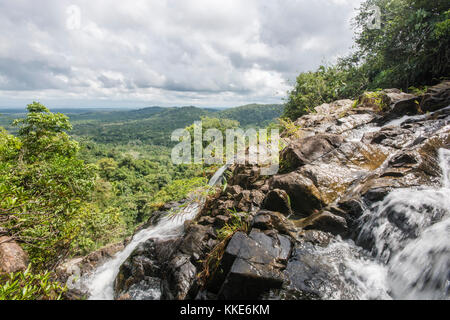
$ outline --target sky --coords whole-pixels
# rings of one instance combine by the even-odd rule
[[[33,101],[39,101],[50,107],[115,107],[178,106],[191,105],[207,107],[228,107],[252,103],[282,103],[299,73],[315,69],[321,64],[329,64],[350,51],[353,43],[351,21],[361,0],[188,0],[139,0],[127,1],[105,0],[72,1],[60,0],[0,0],[0,107],[21,107]]]

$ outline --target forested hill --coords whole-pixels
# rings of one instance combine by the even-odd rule
[[[191,106],[187,107],[174,107],[170,108],[152,107],[137,110],[125,111],[94,112],[90,113],[69,115],[74,128],[72,135],[80,137],[86,137],[98,142],[107,143],[125,143],[138,141],[143,143],[157,145],[171,145],[170,136],[173,130],[186,127],[203,117],[238,120],[242,127],[247,127],[251,126],[258,127],[266,126],[280,116],[283,112],[283,106],[274,104],[272,105],[265,105],[251,104],[234,108],[223,110],[208,109],[195,107]]]

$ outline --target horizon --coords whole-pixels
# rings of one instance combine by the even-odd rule
[[[281,104],[292,87],[299,72],[314,70],[320,65],[334,63],[338,57],[349,53],[354,42],[351,23],[361,0],[280,1],[262,3],[255,0],[222,2],[214,1],[168,1],[128,3],[111,3],[62,0],[58,1],[45,0],[37,2],[0,2],[0,29],[9,31],[0,35],[0,105],[10,108],[21,108],[34,100],[52,108],[117,108],[143,108],[149,105],[165,107],[191,105],[200,107],[227,108],[254,103]]]
[[[183,105],[181,106],[160,106],[156,105],[143,107],[129,107],[117,106],[103,107],[97,106],[61,107],[56,106],[52,107],[46,106],[50,111],[67,110],[87,110],[110,111],[125,111],[140,110],[152,108],[181,108],[192,107],[202,109],[224,110],[236,108],[243,107],[251,105],[265,106],[270,105],[278,105],[283,106],[283,103],[248,103],[246,104],[227,107],[215,106],[210,107],[208,106]],[[25,105],[24,107],[20,106],[13,107],[4,106],[0,106],[0,110],[4,112],[9,110],[14,111],[19,110],[26,111],[27,106]],[[1,116],[1,111],[0,115]]]

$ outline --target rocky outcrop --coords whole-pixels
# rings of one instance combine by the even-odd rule
[[[339,268],[334,267],[350,256],[359,256],[361,252],[336,241],[342,238],[355,239],[358,229],[358,221],[365,207],[383,199],[392,189],[419,186],[436,186],[440,184],[440,171],[436,160],[438,148],[450,148],[450,116],[449,81],[430,88],[424,96],[416,96],[393,89],[363,95],[356,101],[342,100],[316,107],[316,112],[299,118],[295,123],[300,129],[294,137],[283,133],[288,145],[281,153],[281,172],[271,177],[261,176],[258,168],[254,166],[236,165],[231,168],[232,173],[226,189],[209,198],[197,219],[186,224],[183,236],[168,242],[150,240],[139,246],[123,266],[116,282],[116,295],[122,299],[133,298],[133,288],[158,288],[156,296],[165,299],[256,299],[260,298],[291,299],[354,299],[358,297],[353,281],[345,281],[346,274]],[[223,230],[232,225],[237,216],[244,227],[235,229],[229,237],[223,237]],[[215,272],[205,272],[205,261],[214,258]],[[396,224],[403,218],[396,215]]]
[[[29,262],[28,256],[24,250],[20,247],[18,243],[14,241],[11,237],[5,235],[0,237],[0,275],[5,274],[17,272],[26,270]]]

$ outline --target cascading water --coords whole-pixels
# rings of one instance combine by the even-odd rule
[[[311,284],[322,299],[449,299],[450,255],[450,150],[439,149],[439,164],[442,171],[442,186],[438,188],[429,187],[397,189],[388,194],[383,200],[366,209],[360,219],[359,234],[354,241],[335,238],[327,247],[307,246],[298,249],[303,263],[314,265],[323,264],[324,274],[314,272],[310,275],[299,275],[300,280]],[[90,276],[82,280],[90,295],[88,299],[114,299],[113,285],[120,267],[138,245],[149,239],[167,239],[182,235],[184,221],[195,217],[203,204],[202,201],[192,202],[182,208],[174,215],[168,215],[162,218],[157,225],[136,233],[132,240],[125,249],[100,267]],[[158,299],[161,294],[156,288],[139,288],[136,299],[147,298]],[[227,167],[225,164],[210,181],[210,184],[217,184]],[[364,245],[371,253],[359,246]]]
[[[439,156],[440,166],[442,170],[442,186],[438,188],[397,189],[388,194],[384,200],[367,209],[361,218],[361,229],[356,241],[360,243],[371,243],[372,253],[378,261],[386,266],[388,289],[392,299],[449,299],[450,254],[450,151],[445,149],[439,149]]]
[[[121,266],[135,249],[140,244],[150,239],[158,239],[165,240],[180,236],[183,232],[183,226],[185,221],[195,218],[201,209],[204,203],[204,198],[191,200],[187,204],[176,209],[162,218],[156,225],[140,231],[134,235],[132,239],[125,249],[115,255],[113,258],[97,268],[92,274],[79,280],[78,286],[83,287],[88,291],[90,300],[110,300],[114,299],[114,282]],[[223,174],[230,165],[223,165],[209,181],[209,186],[214,186],[220,181]],[[159,298],[158,292],[152,294],[152,298]]]
[[[343,240],[339,237],[332,239],[330,243],[324,247],[307,243],[300,246],[294,258],[304,266],[302,274],[291,275],[291,281],[297,281],[297,286],[308,285],[307,292],[313,292],[322,299],[449,299],[450,252],[450,150],[440,149],[439,154],[440,166],[442,170],[442,186],[438,188],[410,188],[394,190],[381,201],[366,209],[359,221],[359,234],[355,240]],[[372,249],[365,250],[362,246]]]

